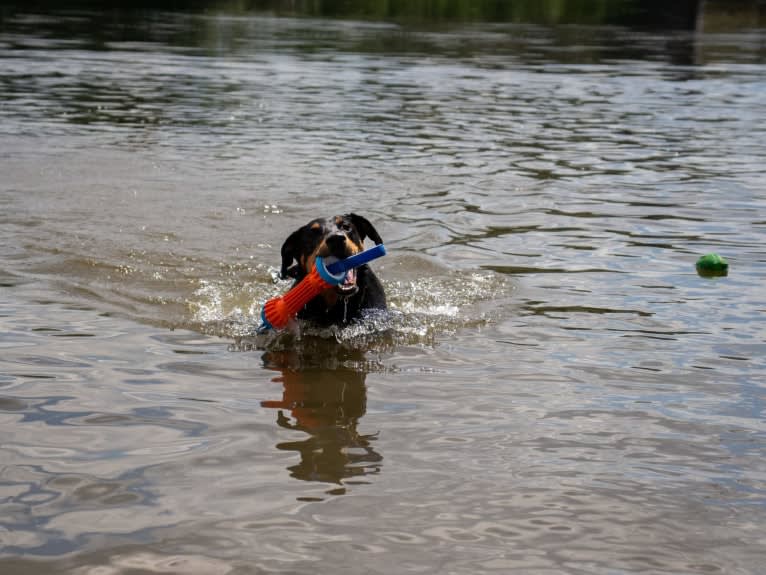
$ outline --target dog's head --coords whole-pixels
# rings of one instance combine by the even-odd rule
[[[368,237],[378,244],[382,244],[382,239],[371,223],[364,217],[352,213],[333,217],[315,219],[291,234],[284,243],[281,249],[282,263],[280,273],[281,278],[291,277],[299,280],[312,270],[317,256],[325,258],[331,256],[342,259],[363,251],[364,240]],[[357,270],[350,270],[346,275],[344,282],[333,289],[338,295],[353,295],[357,290]]]

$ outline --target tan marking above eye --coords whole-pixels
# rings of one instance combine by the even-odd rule
[[[321,224],[317,222],[316,222],[311,225],[310,229],[316,231],[320,229],[321,229]]]

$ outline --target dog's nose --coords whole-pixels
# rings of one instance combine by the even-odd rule
[[[331,253],[337,257],[341,258],[345,257],[345,247],[346,237],[342,234],[333,234],[326,239],[325,242],[329,249]]]

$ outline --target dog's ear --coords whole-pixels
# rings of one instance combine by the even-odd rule
[[[374,241],[376,245],[384,243],[379,234],[372,224],[365,218],[353,213],[347,214],[347,216],[351,221],[359,233],[362,243],[367,236]]]
[[[293,261],[297,261],[300,256],[301,244],[302,228],[292,233],[285,241],[281,248],[281,258],[282,260],[280,272],[280,277],[283,279],[290,277],[296,278],[299,272],[299,265],[290,267]]]

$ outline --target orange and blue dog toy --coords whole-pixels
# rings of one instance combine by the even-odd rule
[[[382,243],[352,256],[327,264],[321,256],[315,257],[315,265],[311,272],[292,288],[283,296],[272,298],[264,304],[261,314],[262,324],[258,330],[259,333],[272,329],[281,329],[313,298],[327,288],[338,285],[343,282],[348,271],[386,254],[386,249]]]

